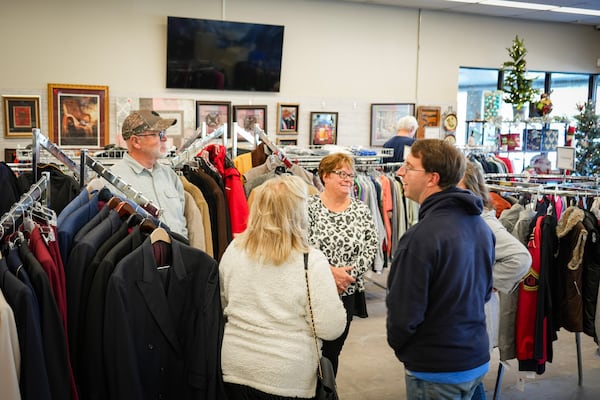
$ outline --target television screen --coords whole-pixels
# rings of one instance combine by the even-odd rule
[[[206,89],[279,92],[284,26],[174,17],[169,16],[167,30],[167,88]]]

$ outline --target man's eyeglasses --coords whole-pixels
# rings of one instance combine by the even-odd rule
[[[424,169],[419,169],[412,167],[410,164],[404,163],[400,166],[401,170],[403,168],[408,174],[408,172],[417,171],[428,172]]]
[[[155,137],[158,136],[160,140],[163,140],[166,136],[167,134],[165,130],[162,131],[149,133],[143,134],[137,134],[134,136],[142,137],[147,136],[151,137]]]
[[[357,176],[354,174],[349,174],[342,170],[335,170],[331,172],[337,175],[342,179],[346,179],[348,178],[353,179]]]

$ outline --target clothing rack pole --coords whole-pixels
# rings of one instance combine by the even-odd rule
[[[123,193],[124,193],[127,198],[132,200],[143,208],[151,215],[158,218],[162,214],[163,210],[158,208],[147,198],[140,192],[134,189],[122,179],[119,176],[115,175],[103,165],[88,155],[86,155],[85,162],[88,167],[89,167],[114,186]]]
[[[43,194],[46,193],[46,203],[50,202],[48,198],[50,191],[50,172],[43,172],[41,178],[31,186],[29,190],[21,196],[20,200],[11,207],[0,219],[0,238],[4,237],[5,234],[14,232],[15,226],[15,222],[23,215],[25,210],[33,205],[37,201],[41,199]],[[5,226],[10,221],[10,226]]]
[[[580,332],[575,332],[575,336],[577,352],[577,356],[578,376],[578,386],[582,386],[583,376],[582,366],[581,345],[581,341]]]
[[[37,172],[37,166],[39,158],[39,145],[43,146],[48,151],[56,158],[60,161],[72,172],[77,176],[80,177],[81,171],[80,166],[78,165],[57,146],[52,142],[45,135],[41,134],[41,130],[38,128],[33,128],[33,142],[32,165],[35,179]]]
[[[141,193],[134,189],[119,177],[111,173],[107,168],[87,154],[87,150],[83,151],[81,157],[83,163],[79,166],[72,160],[57,146],[53,143],[45,136],[41,134],[41,130],[37,128],[33,130],[33,141],[36,148],[41,145],[66,166],[81,179],[85,179],[85,165],[90,167],[119,190],[124,193],[126,197],[134,201],[151,215],[158,218],[163,211],[159,209]],[[34,177],[37,170],[37,160],[39,156],[39,150],[33,152],[32,159],[34,171]]]
[[[271,141],[268,137],[264,130],[257,126],[255,126],[255,131],[261,139],[273,153],[275,155],[282,161],[287,168],[290,168],[292,165],[292,163],[282,150]]]
[[[189,147],[178,155],[170,159],[171,166],[174,168],[178,168],[178,167],[194,158],[199,150],[204,147],[207,143],[213,140],[222,136],[226,130],[226,125],[223,125],[212,133],[204,137],[195,139],[193,143],[189,145]]]

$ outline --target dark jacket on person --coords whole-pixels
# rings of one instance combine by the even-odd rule
[[[490,299],[492,287],[492,268],[495,256],[495,237],[480,215],[483,208],[481,200],[466,190],[450,188],[430,196],[422,203],[419,213],[419,222],[408,230],[400,240],[390,268],[387,299],[387,341],[407,370],[423,372],[454,372],[472,369],[483,365],[490,360],[484,308],[484,304]]]

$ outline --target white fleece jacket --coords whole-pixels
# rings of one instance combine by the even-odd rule
[[[303,253],[297,252],[292,254],[289,261],[279,266],[259,264],[249,258],[244,249],[237,246],[235,238],[223,254],[219,267],[222,306],[226,320],[222,351],[222,368],[224,381],[249,386],[267,393],[281,396],[310,398],[315,395],[317,365],[318,361],[311,329],[305,282]],[[346,312],[338,295],[328,261],[320,250],[310,248],[308,266],[310,291],[317,336],[326,340],[336,339],[343,332],[346,322]]]

